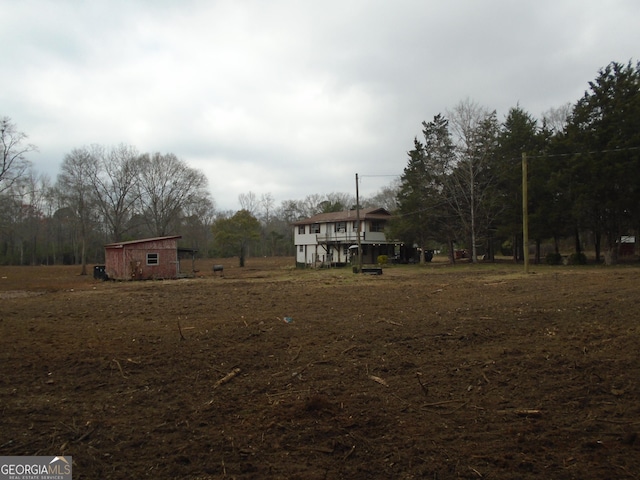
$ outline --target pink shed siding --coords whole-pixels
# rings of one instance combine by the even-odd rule
[[[177,278],[179,273],[179,264],[177,248],[177,241],[181,236],[172,236],[170,237],[162,237],[105,245],[105,271],[110,279],[121,280],[133,280]],[[147,264],[147,254],[157,254],[157,264]]]

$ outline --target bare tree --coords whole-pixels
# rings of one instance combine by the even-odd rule
[[[398,195],[400,191],[401,183],[401,179],[397,178],[391,182],[388,186],[382,188],[369,199],[362,201],[363,206],[380,207],[385,209],[390,212],[395,212],[398,208]]]
[[[139,196],[138,184],[139,180],[138,171],[138,161],[139,155],[135,147],[122,144],[108,150],[100,146],[95,145],[91,147],[92,153],[97,160],[97,167],[90,180],[94,188],[98,205],[109,230],[110,241],[120,241],[126,232],[129,219],[133,216]]]
[[[275,205],[275,201],[273,196],[271,193],[261,194],[260,204],[262,205],[263,215],[262,216],[264,225],[269,225],[273,212]]]
[[[242,193],[238,195],[238,200],[240,204],[242,210],[245,210],[254,216],[256,215],[259,207],[260,203],[255,193],[250,191],[246,194]]]
[[[317,194],[311,194],[306,196],[302,202],[299,202],[299,206],[301,209],[305,217],[310,217],[317,214],[322,212],[322,203],[325,199],[323,195]]]
[[[20,252],[20,265],[28,263],[35,265],[38,261],[38,249],[41,237],[46,235],[42,230],[44,225],[43,219],[47,201],[47,195],[51,187],[51,180],[45,175],[38,175],[33,169],[29,169],[13,186],[11,197],[16,200],[17,210],[14,220],[17,224],[19,235],[18,245]]]
[[[2,155],[0,167],[0,193],[8,189],[27,172],[30,164],[25,155],[30,152],[38,150],[34,145],[25,143],[27,135],[17,130],[16,125],[12,123],[10,117],[4,117],[0,119],[0,141],[2,144]]]
[[[139,191],[139,199],[144,220],[153,234],[159,236],[167,235],[171,229],[178,229],[181,216],[186,208],[201,201],[210,195],[206,190],[207,184],[207,179],[201,171],[191,168],[184,162],[171,153],[163,155],[158,152],[152,155],[146,154],[140,158],[139,168],[140,180],[138,185]]]
[[[569,102],[556,108],[551,108],[543,113],[543,125],[554,134],[561,133],[565,128],[567,126],[572,109],[572,106]]]
[[[455,167],[450,178],[452,182],[450,186],[451,192],[449,198],[469,234],[472,252],[472,262],[477,262],[477,253],[479,226],[478,219],[490,191],[490,185],[495,182],[490,170],[489,165],[495,149],[499,125],[497,121],[495,111],[490,111],[474,102],[468,99],[459,103],[448,115],[456,146],[457,158]]]
[[[95,176],[98,169],[98,160],[87,147],[73,150],[65,156],[57,182],[59,191],[66,207],[72,210],[75,217],[80,247],[80,255],[82,267],[81,275],[87,275],[86,248],[90,225],[95,218],[95,208],[96,202],[94,189],[91,180]]]
[[[295,200],[286,200],[282,201],[280,206],[277,210],[276,215],[288,224],[306,217],[306,214],[303,207],[302,202]]]
[[[337,192],[332,192],[326,195],[326,200],[327,201],[323,202],[324,206],[323,211],[326,207],[330,211],[343,211],[351,209],[351,207],[355,205],[356,201],[355,197],[353,194]]]
[[[201,252],[206,250],[212,244],[212,237],[211,226],[213,225],[216,213],[214,201],[207,196],[202,198],[200,201],[186,205],[183,212],[183,216],[181,228],[181,233],[190,240],[189,247]]]

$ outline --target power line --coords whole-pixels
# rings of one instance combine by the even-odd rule
[[[620,152],[640,150],[640,147],[625,147],[623,148],[609,149],[589,151],[585,152],[577,152],[558,154],[551,154],[533,155],[527,154],[527,159],[538,158],[547,158],[562,157],[566,157],[597,154],[604,153],[615,153]],[[515,158],[515,157],[511,159],[520,161],[520,158]]]
[[[360,175],[360,178],[369,177],[397,177],[401,175],[399,174],[378,174],[376,175]]]
[[[546,158],[567,157],[585,155],[589,155],[607,153],[615,153],[640,150],[640,145],[635,147],[625,147],[621,148],[597,150],[582,152],[576,152],[552,154],[531,155],[527,153],[527,158],[530,159]],[[388,177],[402,177],[402,174],[372,174],[368,175],[359,175],[360,180],[363,178]],[[520,161],[521,157],[514,157],[510,159]]]

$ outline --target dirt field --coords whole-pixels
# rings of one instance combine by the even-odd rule
[[[199,278],[170,281],[105,283],[79,276],[79,267],[0,267],[0,455],[73,455],[75,479],[516,479],[640,479],[640,312],[640,267],[532,267],[529,276],[513,265],[443,265],[388,267],[381,276],[355,275],[349,270],[300,271],[291,268],[293,259],[248,259],[245,269],[237,268],[237,260],[215,261],[225,265],[224,277],[211,274],[212,261],[199,263]]]

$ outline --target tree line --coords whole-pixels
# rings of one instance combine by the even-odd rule
[[[594,247],[596,260],[615,263],[620,236],[640,232],[640,64],[613,62],[600,70],[580,100],[545,112],[540,122],[519,106],[513,107],[501,123],[495,112],[468,99],[422,123],[422,137],[416,137],[400,178],[367,199],[360,199],[360,207],[383,207],[395,215],[387,234],[421,250],[443,249],[452,255],[457,248],[467,248],[473,262],[483,256],[491,260],[499,250],[521,260],[525,246],[522,236],[522,153],[529,157],[529,232],[539,262],[546,244],[554,245],[549,258],[558,260],[561,240],[572,237],[576,259],[582,259],[586,247]],[[102,262],[106,243],[173,234],[182,235],[181,246],[196,249],[201,257],[237,256],[269,256],[294,254],[292,222],[320,213],[356,208],[355,196],[347,193],[312,194],[300,200],[286,200],[277,205],[271,193],[257,195],[250,191],[239,196],[240,211],[217,211],[205,176],[172,153],[141,153],[131,145],[78,147],[65,155],[56,181],[35,172],[27,156],[37,149],[8,117],[0,118],[0,140],[4,149],[0,169],[0,264],[82,264]]]
[[[540,122],[519,106],[511,108],[504,122],[499,122],[495,112],[468,100],[422,124],[422,137],[416,138],[401,179],[396,216],[391,229],[394,236],[424,249],[445,247],[454,262],[455,248],[467,248],[472,261],[477,262],[480,255],[492,260],[498,250],[508,251],[515,260],[521,259],[526,246],[522,235],[523,155],[527,158],[527,172],[529,237],[533,244],[536,261],[540,262],[544,242],[553,246],[546,258],[549,263],[561,261],[560,239],[572,238],[574,247],[572,258],[579,263],[586,261],[584,250],[594,248],[595,261],[617,262],[621,236],[640,233],[640,64],[613,62],[600,70],[583,96],[575,104],[549,110]]]
[[[26,265],[47,264],[80,264],[85,274],[87,263],[101,263],[104,258],[104,245],[108,243],[168,235],[182,235],[180,246],[196,250],[200,257],[294,255],[294,248],[290,222],[319,213],[350,208],[355,202],[353,195],[337,193],[307,195],[303,200],[286,200],[278,206],[270,193],[259,196],[252,192],[239,195],[240,212],[216,210],[205,175],[171,153],[140,153],[135,147],[123,144],[113,147],[94,145],[76,148],[65,155],[55,181],[36,173],[27,157],[37,149],[7,116],[0,120],[0,141],[3,147],[3,156],[0,171],[0,264]]]

